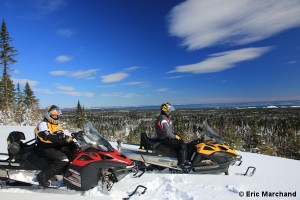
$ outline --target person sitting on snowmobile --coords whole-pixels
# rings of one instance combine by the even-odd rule
[[[175,108],[169,103],[163,103],[160,108],[160,114],[157,118],[155,123],[155,127],[157,138],[161,141],[164,146],[170,147],[176,149],[177,153],[178,161],[178,166],[183,169],[184,173],[188,170],[189,166],[187,159],[186,161],[187,155],[187,147],[183,140],[182,140],[180,136],[173,133],[173,126],[172,121],[170,121],[171,112],[175,110]]]
[[[62,113],[60,109],[55,105],[51,105],[53,106],[49,106],[45,109],[43,121],[39,123],[35,130],[36,140],[37,146],[36,144],[36,149],[41,155],[45,157],[50,161],[50,165],[49,165],[39,173],[36,178],[41,186],[45,187],[49,187],[50,183],[48,180],[61,171],[69,162],[67,155],[60,149],[72,142],[72,137],[69,137],[64,134],[61,124],[59,122],[59,117]]]

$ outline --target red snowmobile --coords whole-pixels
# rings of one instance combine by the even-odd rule
[[[55,176],[57,180],[51,180],[51,182],[59,182],[71,189],[85,191],[93,188],[99,184],[101,186],[104,193],[110,191],[114,183],[119,181],[134,169],[134,164],[132,161],[112,147],[110,143],[102,137],[100,133],[93,127],[91,121],[85,124],[84,130],[76,133],[72,133],[72,136],[76,141],[78,147],[72,157],[73,159],[61,173]],[[0,179],[2,185],[16,185],[23,183],[30,185],[37,185],[35,177],[42,169],[48,165],[48,161],[39,155],[39,153],[35,151],[35,143],[30,144],[34,139],[25,143],[21,141],[26,139],[24,133],[16,131],[12,131],[8,137],[8,153],[1,153],[2,156],[7,156],[7,159],[0,160]]]

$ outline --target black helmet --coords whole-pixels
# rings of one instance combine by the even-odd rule
[[[54,105],[50,105],[52,106],[47,106],[44,113],[44,117],[48,120],[49,123],[54,124],[58,124],[59,117],[62,113],[58,106]],[[58,117],[54,118],[53,117],[54,115]]]
[[[175,110],[175,108],[169,103],[163,103],[160,108],[161,112],[161,114],[163,114],[169,117],[171,114],[171,112]]]

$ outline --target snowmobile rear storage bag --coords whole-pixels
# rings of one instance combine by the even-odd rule
[[[22,143],[21,140],[25,140],[26,139],[24,133],[22,132],[16,131],[14,131],[10,133],[7,139],[7,144],[8,144],[7,148],[9,156],[10,159],[20,151],[20,143]]]

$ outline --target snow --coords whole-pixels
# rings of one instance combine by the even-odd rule
[[[79,192],[71,190],[41,189],[11,188],[0,189],[0,199],[10,200],[14,199],[31,200],[34,198],[41,200],[47,199],[82,200],[87,199],[91,200],[98,199],[119,199],[126,198],[139,185],[147,187],[147,191],[142,195],[141,187],[138,191],[138,194],[132,196],[130,199],[137,199],[150,200],[157,199],[196,200],[201,199],[210,200],[259,199],[300,199],[300,161],[263,155],[243,152],[238,152],[243,158],[243,162],[241,166],[231,166],[229,170],[229,175],[208,175],[186,174],[170,174],[167,170],[165,173],[151,172],[145,173],[141,178],[133,178],[129,175],[114,185],[110,195],[103,194],[98,187],[85,192]],[[33,138],[33,131],[34,127],[26,126],[22,127],[18,126],[0,126],[0,152],[6,153],[6,139],[8,134],[14,130],[23,131],[26,135],[26,139],[29,140]],[[263,197],[263,192],[280,193],[288,192],[296,194],[296,197]],[[257,168],[256,172],[252,177],[240,175],[245,172],[248,166],[254,166]],[[244,196],[243,198],[239,196],[241,194],[248,195],[248,197]],[[117,143],[112,143],[115,147]]]

